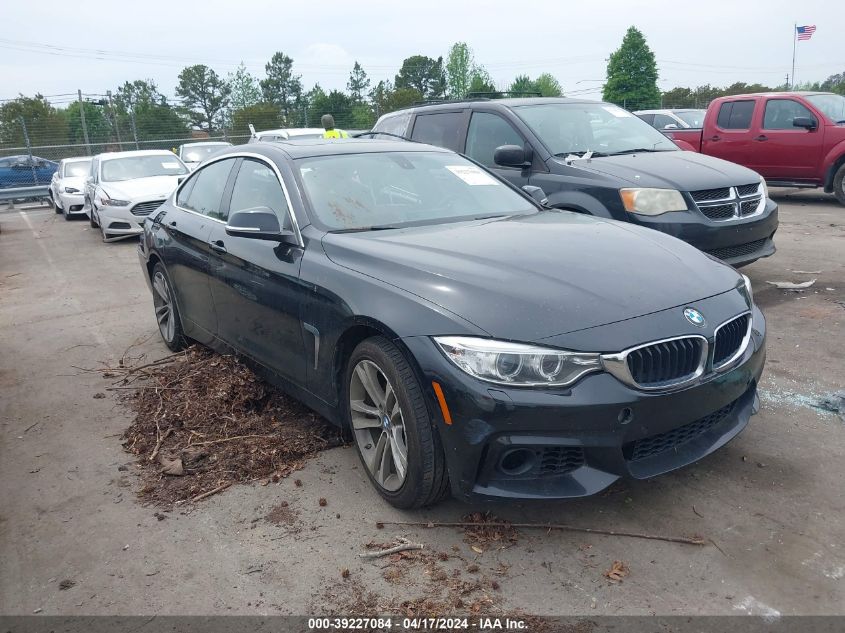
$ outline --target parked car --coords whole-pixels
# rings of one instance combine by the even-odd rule
[[[0,157],[0,188],[8,188],[27,187],[43,185],[49,185],[52,177],[58,167],[58,163],[40,157],[25,155],[17,155],[13,156]]]
[[[716,99],[708,106],[702,130],[675,130],[666,132],[667,136],[686,148],[747,166],[759,173],[773,186],[823,188],[826,193],[834,193],[840,203],[845,204],[845,97],[832,93],[802,92],[780,92],[730,96]]]
[[[61,160],[51,179],[49,194],[56,213],[64,213],[65,219],[69,221],[76,214],[85,214],[84,207],[84,193],[85,181],[90,172],[92,159],[88,157],[75,157]]]
[[[280,141],[298,139],[298,140],[311,139],[318,139],[323,137],[324,132],[324,128],[287,128],[268,130],[257,132],[251,124],[250,127],[251,135],[248,143]]]
[[[527,98],[449,102],[414,107],[382,116],[372,131],[393,134],[459,151],[517,186],[537,185],[547,193],[552,207],[638,224],[673,235],[734,266],[742,266],[775,253],[773,238],[778,225],[777,205],[768,198],[765,184],[756,172],[722,160],[680,151],[677,146],[636,116],[612,104],[564,98]]]
[[[343,143],[319,140],[259,144],[225,150],[200,166],[146,222],[138,253],[163,340],[171,350],[180,350],[191,339],[225,352],[237,351],[270,379],[330,420],[349,429],[368,477],[387,502],[403,508],[432,504],[450,492],[461,498],[562,498],[595,494],[621,477],[648,478],[689,464],[716,450],[742,431],[757,406],[756,390],[765,359],[765,319],[753,301],[749,279],[674,237],[634,225],[545,207],[507,181],[455,153],[423,144],[350,139]]]
[[[660,130],[681,129],[700,129],[703,125],[703,120],[706,110],[702,109],[659,109],[655,110],[643,110],[634,112],[637,116],[656,129]]]
[[[221,149],[232,146],[233,143],[217,141],[205,141],[203,142],[198,142],[183,144],[179,146],[177,154],[182,161],[191,170],[195,169],[201,162]]]
[[[92,159],[90,173],[85,185],[85,211],[93,228],[99,227],[104,242],[141,234],[144,218],[158,208],[177,185],[180,179],[190,171],[177,155],[165,150],[140,150],[99,154]]]

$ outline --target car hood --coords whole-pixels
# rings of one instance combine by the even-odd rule
[[[70,187],[75,188],[82,192],[85,182],[85,177],[76,177],[72,176],[62,178],[60,182],[61,187]]]
[[[589,160],[573,160],[571,166],[593,172],[610,176],[629,182],[632,186],[670,188],[682,191],[693,191],[721,187],[757,183],[760,179],[759,174],[745,167],[724,160],[693,152],[677,151],[664,151],[593,158]],[[562,158],[554,161],[563,164]]]
[[[179,176],[156,176],[145,178],[140,178],[131,180],[114,182],[103,182],[102,187],[109,195],[117,199],[154,198],[165,198],[177,187]]]
[[[546,212],[528,216],[381,231],[324,235],[323,246],[328,257],[337,264],[378,279],[426,299],[472,323],[496,338],[528,341],[625,320],[703,299],[734,289],[740,281],[738,273],[683,242],[659,232],[629,224],[566,212]]]

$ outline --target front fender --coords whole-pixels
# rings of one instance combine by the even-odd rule
[[[824,184],[825,191],[832,189],[833,180],[836,170],[845,156],[845,140],[842,140],[831,148],[824,157],[822,163],[825,175]]]
[[[560,190],[548,195],[548,206],[563,209],[567,209],[589,214],[594,216],[613,219],[613,215],[610,212],[599,200],[588,194],[580,191],[566,190]]]

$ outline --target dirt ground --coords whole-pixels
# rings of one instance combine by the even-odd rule
[[[293,476],[268,485],[236,485],[198,504],[184,504],[167,509],[139,504],[132,457],[120,447],[132,415],[112,395],[94,397],[105,388],[103,377],[75,369],[115,361],[130,347],[154,360],[167,353],[157,334],[149,293],[140,273],[134,240],[105,245],[84,219],[70,222],[46,208],[0,211],[0,614],[313,614],[350,609],[349,598],[365,593],[378,604],[410,604],[429,595],[432,583],[474,583],[469,600],[492,600],[503,609],[555,615],[600,614],[842,614],[845,610],[845,489],[843,485],[845,421],[813,406],[820,398],[845,387],[845,209],[822,194],[778,191],[781,225],[776,239],[778,254],[744,269],[753,281],[756,298],[768,318],[768,362],[761,389],[762,411],[735,441],[698,464],[653,480],[625,482],[594,498],[553,503],[517,503],[470,507],[453,501],[422,511],[400,512],[384,504],[370,486],[352,448],[328,449]],[[468,513],[489,510],[508,520],[567,523],[588,527],[681,535],[699,534],[716,544],[703,546],[566,532],[519,531],[515,537],[478,543],[460,530],[375,526],[388,521],[456,521]],[[399,536],[424,545],[434,556],[364,559],[368,543],[394,543]],[[798,294],[778,290],[765,281],[802,281],[817,279],[812,289]]]

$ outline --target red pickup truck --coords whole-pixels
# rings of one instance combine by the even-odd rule
[[[701,130],[667,130],[663,132],[680,147],[730,161],[751,168],[763,176],[770,185],[793,187],[823,187],[826,192],[834,193],[839,202],[845,205],[845,97],[831,93],[795,92],[780,92],[729,96],[715,99],[708,107]]]

